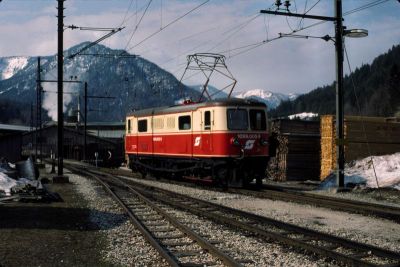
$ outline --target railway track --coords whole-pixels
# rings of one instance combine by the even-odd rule
[[[330,209],[376,217],[379,218],[383,218],[392,220],[396,222],[400,222],[400,208],[398,207],[378,204],[339,198],[320,195],[277,187],[273,187],[269,188],[265,188],[261,190],[241,189],[237,189],[231,188],[226,191],[228,192],[238,194],[242,194],[260,198],[284,201],[288,201],[303,204],[308,204]],[[111,170],[111,174],[136,177],[131,172]],[[205,189],[210,190],[216,190],[213,188],[204,186]],[[182,184],[181,182],[176,184]]]
[[[378,204],[339,198],[319,195],[311,193],[297,191],[279,188],[273,189],[264,189],[260,191],[241,189],[229,189],[229,192],[254,196],[256,197],[275,200],[288,201],[304,204],[308,204],[331,209],[336,210],[372,216],[389,219],[400,223],[400,208],[398,207]]]
[[[272,240],[277,242],[309,253],[313,253],[322,258],[326,257],[350,266],[400,266],[400,254],[373,246],[359,243],[346,239],[312,230],[249,213],[208,202],[192,198],[187,196],[137,183],[129,180],[129,187],[136,191],[142,196],[166,206],[186,211],[226,226],[239,230],[258,237],[268,242]],[[96,176],[111,177],[111,175],[97,172],[91,172],[91,176]]]
[[[137,227],[144,237],[160,254],[167,262],[170,266],[217,266],[221,265],[232,266],[243,266],[241,262],[228,255],[223,251],[215,246],[216,240],[208,240],[180,222],[168,212],[169,207],[157,204],[153,201],[128,184],[116,179],[110,179],[110,176],[106,177],[83,170],[76,167],[68,166],[73,172],[89,176],[97,180],[125,211],[133,224]]]

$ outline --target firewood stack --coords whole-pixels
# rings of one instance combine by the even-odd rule
[[[319,121],[284,120],[273,120],[271,124],[270,150],[271,158],[267,171],[267,177],[271,178],[278,181],[303,180],[318,180],[320,169],[320,142]]]

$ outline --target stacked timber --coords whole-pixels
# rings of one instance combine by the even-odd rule
[[[351,116],[345,116],[344,133],[345,163],[359,159],[374,155],[379,155],[392,154],[400,151],[400,118],[363,117]],[[330,115],[321,116],[321,164],[320,179],[322,180],[331,173],[336,167],[335,117]]]
[[[267,171],[268,177],[278,181],[305,180],[313,180],[318,179],[320,170],[320,143],[319,122],[313,121],[287,120],[272,120],[271,127],[270,149],[271,159]]]
[[[320,117],[320,124],[321,142],[320,147],[321,145],[321,167],[320,176],[321,180],[328,176],[331,172],[336,166],[336,153],[335,140],[336,132],[334,116],[330,115],[324,115]]]

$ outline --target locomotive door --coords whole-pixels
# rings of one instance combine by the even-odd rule
[[[213,151],[212,146],[212,138],[211,134],[212,126],[212,114],[210,110],[206,110],[203,114],[203,121],[201,139],[202,139],[201,146],[202,153],[205,155],[211,155]]]

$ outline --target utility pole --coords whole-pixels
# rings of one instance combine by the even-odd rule
[[[30,123],[31,139],[31,145],[32,145],[31,149],[33,148],[34,140],[34,136],[33,132],[34,126],[34,117],[33,104],[31,101],[31,118]],[[32,152],[31,150],[30,154],[30,156]]]
[[[88,86],[87,82],[85,82],[84,87],[84,107],[85,105],[84,114],[84,144],[83,159],[86,160],[87,140],[87,94]]]
[[[37,110],[36,115],[37,120],[36,125],[39,125],[39,131],[36,126],[36,130],[38,133],[38,138],[36,135],[36,156],[37,158],[37,153],[38,147],[37,149],[37,144],[39,141],[39,156],[41,164],[42,162],[42,113],[41,115],[42,109],[42,96],[41,75],[41,59],[39,56],[37,59],[37,65],[38,63],[37,70]]]
[[[58,158],[58,179],[62,180],[63,174],[63,128],[64,124],[63,109],[63,31],[64,25],[63,21],[64,17],[64,0],[58,0],[58,52],[57,56],[58,62],[58,73],[57,77],[58,93],[58,99],[57,103],[58,113],[58,132],[57,130],[58,136],[57,144]]]
[[[343,89],[343,33],[344,31],[342,21],[343,21],[342,12],[342,0],[335,0],[334,11],[335,9],[335,17],[317,16],[315,15],[299,14],[289,12],[289,2],[285,5],[288,12],[282,12],[266,10],[261,10],[260,13],[289,16],[296,17],[329,21],[333,21],[335,24],[335,38],[336,62],[336,153],[336,170],[337,184],[338,188],[344,188],[344,126]]]
[[[36,113],[35,132],[35,157],[34,162],[37,163],[38,153],[38,135],[39,117],[39,103],[40,85],[40,73],[39,75],[40,69],[40,57],[38,57],[37,60],[38,65],[37,70],[37,79],[36,98]]]
[[[342,12],[342,0],[336,0],[335,5],[335,14],[337,19],[335,23],[336,24],[335,31],[336,64],[336,127],[336,138],[337,168],[336,181],[339,188],[344,188],[344,108],[343,79],[343,35]]]

